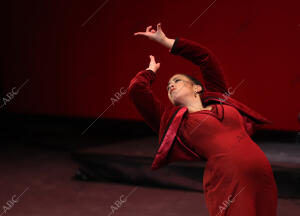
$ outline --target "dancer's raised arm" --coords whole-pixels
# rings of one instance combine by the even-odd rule
[[[224,74],[221,67],[216,58],[210,50],[204,46],[196,42],[180,37],[173,39],[168,38],[164,33],[161,28],[161,22],[157,26],[157,31],[153,29],[151,30],[152,26],[148,26],[145,32],[138,32],[133,35],[140,35],[148,37],[151,40],[153,40],[168,48],[170,53],[175,55],[179,55],[195,64],[199,66],[203,76],[205,88],[209,91],[225,93],[228,87],[225,78]]]
[[[154,56],[150,55],[150,62],[148,68],[137,73],[135,77],[131,81],[128,90],[130,98],[134,104],[136,108],[143,118],[147,124],[147,125],[151,127],[153,131],[159,134],[160,125],[160,121],[164,111],[165,111],[165,107],[160,101],[154,94],[151,88],[151,84],[155,81],[157,71],[160,67],[160,63],[156,63]]]

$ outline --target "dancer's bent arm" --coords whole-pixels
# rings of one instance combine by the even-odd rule
[[[155,41],[169,49],[169,52],[175,55],[179,55],[195,64],[200,67],[204,81],[205,88],[209,91],[225,93],[228,88],[225,78],[224,73],[217,59],[209,49],[202,45],[196,42],[180,37],[173,39],[168,38],[164,33],[161,28],[161,22],[157,26],[157,31],[153,29],[151,30],[152,26],[148,26],[145,32],[138,32],[133,35],[142,35],[147,37],[151,40]]]
[[[151,88],[151,84],[155,81],[157,71],[160,67],[160,63],[156,63],[154,56],[150,55],[150,62],[148,68],[137,73],[135,77],[131,81],[128,89],[130,98],[141,115],[147,124],[147,125],[151,127],[153,131],[159,134],[160,125],[160,121],[163,114],[165,110],[165,107],[155,95]]]

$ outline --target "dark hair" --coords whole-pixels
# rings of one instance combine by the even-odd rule
[[[196,85],[200,85],[202,88],[201,92],[200,90],[200,95],[202,95],[204,91],[204,88],[201,82],[192,76],[187,74],[180,74],[183,75],[190,79],[190,81],[191,81]]]

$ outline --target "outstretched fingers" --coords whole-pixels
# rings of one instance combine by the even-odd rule
[[[161,23],[158,23],[157,25],[157,29],[158,31],[162,31],[161,27]]]
[[[151,62],[152,60],[155,64],[156,62],[155,61],[155,57],[153,55],[149,55]]]
[[[134,35],[146,35],[146,33],[144,32],[138,32],[134,33]]]
[[[162,32],[161,25],[161,23],[158,23],[157,26],[157,30],[153,29],[152,30],[152,25],[146,27],[146,28],[145,32],[137,32],[133,34],[135,35],[139,35],[148,36],[151,40],[151,37],[154,37],[150,34],[148,33],[153,33],[153,34],[157,32]]]
[[[146,32],[149,32],[152,27],[152,25],[151,25],[146,28]]]

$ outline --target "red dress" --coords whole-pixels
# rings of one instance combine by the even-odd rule
[[[181,125],[178,131],[178,135],[182,141],[201,156],[207,159],[203,180],[203,185],[206,203],[210,215],[251,216],[272,216],[276,215],[277,199],[277,189],[270,164],[263,152],[251,139],[243,127],[243,118],[234,107],[222,104],[212,104],[213,110],[204,110],[186,114],[183,118]]]
[[[159,145],[151,169],[156,170],[174,161],[192,161],[207,160],[203,181],[206,203],[211,216],[221,215],[240,216],[275,216],[277,209],[277,189],[270,164],[262,151],[250,137],[259,125],[272,122],[232,97],[227,97],[229,90],[224,74],[214,55],[203,45],[187,39],[177,37],[170,51],[173,55],[178,55],[192,62],[200,68],[201,73],[192,75],[201,80],[202,75],[205,92],[201,97],[204,106],[212,105],[213,110],[203,110],[189,114],[186,106],[176,106],[166,107],[154,94],[151,87],[156,78],[156,73],[150,70],[142,70],[131,80],[128,90],[130,98],[145,121],[158,135]]]

